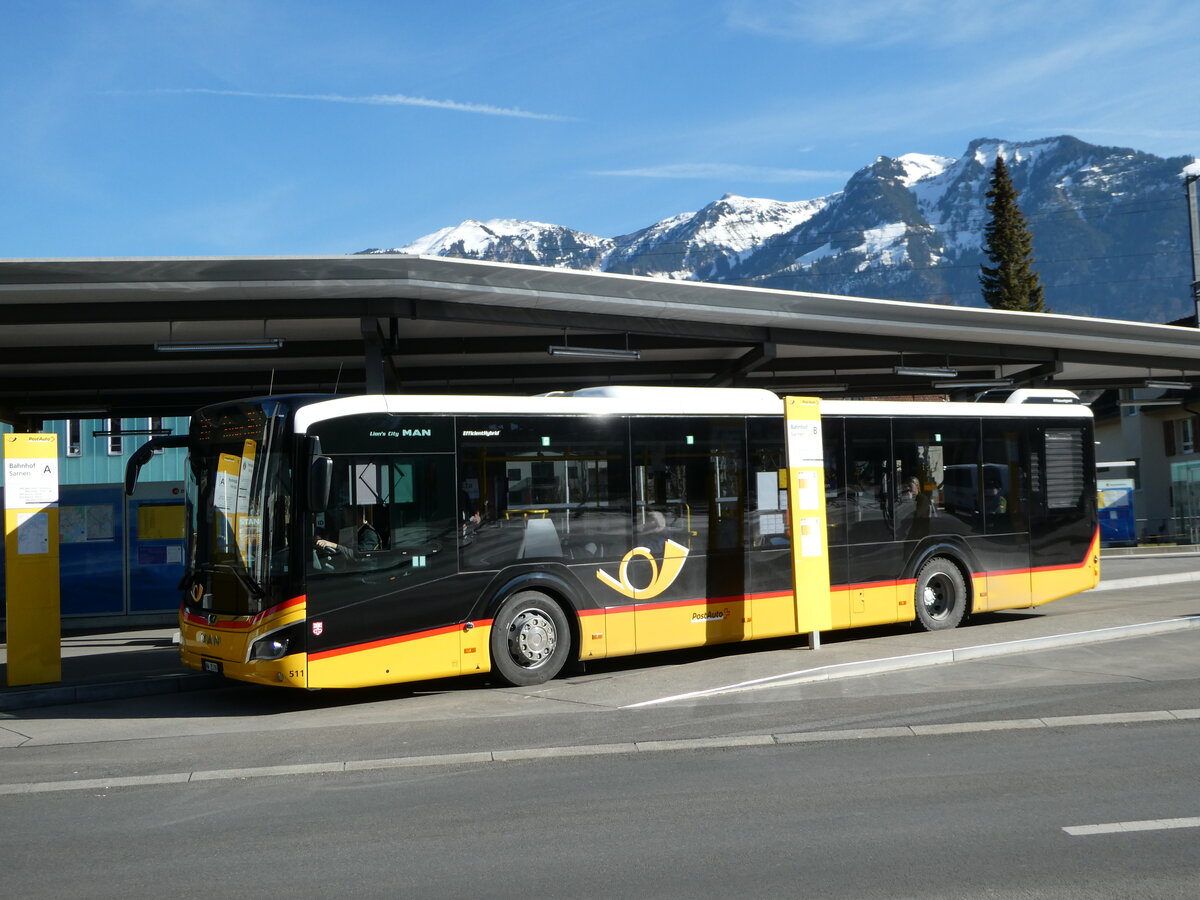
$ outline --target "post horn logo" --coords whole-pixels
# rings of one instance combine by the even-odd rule
[[[604,584],[623,595],[636,600],[648,599],[657,596],[670,587],[680,572],[689,552],[687,548],[671,540],[667,540],[664,547],[661,567],[649,549],[644,547],[635,547],[624,556],[619,567],[618,578],[614,578],[603,570],[597,570],[596,575]],[[646,586],[639,588],[632,585],[628,578],[628,566],[635,557],[645,558],[651,566],[651,580]]]

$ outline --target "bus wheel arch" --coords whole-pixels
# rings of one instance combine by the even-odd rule
[[[578,630],[560,599],[539,587],[521,586],[501,601],[493,619],[489,643],[492,670],[515,687],[541,684],[553,679],[572,657],[572,649],[578,647]]]
[[[968,612],[971,602],[970,581],[967,572],[958,561],[947,555],[934,555],[923,562],[918,571],[914,591],[914,603],[916,620],[926,631],[949,630],[959,625]]]

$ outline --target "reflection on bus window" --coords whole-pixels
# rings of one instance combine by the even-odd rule
[[[490,568],[527,560],[586,561],[621,557],[629,548],[630,513],[626,425],[620,418],[498,419],[465,417],[459,420],[460,462],[459,500],[463,567],[470,569]]]
[[[979,461],[979,424],[977,420],[958,421],[950,420],[931,426],[921,422],[898,419],[894,421],[894,458],[892,472],[898,488],[895,498],[896,538],[902,540],[920,540],[933,534],[983,534],[983,489]]]

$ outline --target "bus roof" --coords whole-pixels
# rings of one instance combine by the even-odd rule
[[[363,395],[317,400],[297,409],[295,430],[303,434],[317,421],[369,413],[422,415],[443,414],[482,415],[501,414],[536,415],[657,415],[661,416],[782,415],[783,399],[769,390],[749,388],[721,388],[613,386],[530,396],[452,395]],[[824,415],[959,417],[1091,417],[1091,409],[1080,403],[957,403],[933,401],[820,400],[820,409]]]

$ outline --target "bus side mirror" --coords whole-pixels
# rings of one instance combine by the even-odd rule
[[[134,490],[140,470],[152,457],[155,452],[161,449],[188,447],[188,435],[171,435],[155,437],[145,443],[132,454],[126,465],[124,483],[125,494],[130,497]]]
[[[310,465],[308,491],[309,511],[314,513],[324,511],[328,505],[333,467],[333,460],[326,456],[318,456],[313,458]]]

